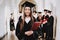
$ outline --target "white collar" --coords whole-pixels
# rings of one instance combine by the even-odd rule
[[[26,17],[25,20],[26,23],[28,24],[31,19],[30,17]]]

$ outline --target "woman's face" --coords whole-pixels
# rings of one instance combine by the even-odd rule
[[[30,12],[30,7],[25,7],[25,10],[24,11],[26,16],[29,16],[31,11]]]
[[[47,14],[47,11],[44,11],[45,14]]]
[[[39,19],[41,19],[42,15],[40,13],[39,15]]]

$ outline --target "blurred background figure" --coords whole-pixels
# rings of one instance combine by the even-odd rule
[[[38,12],[37,16],[37,20],[40,21],[42,18],[42,12]]]
[[[33,21],[37,21],[37,12],[35,11],[33,11],[32,16],[33,14],[33,18],[36,20]]]
[[[10,31],[16,30],[15,29],[14,20],[13,13],[11,13],[10,22]]]
[[[37,12],[35,11],[33,11],[33,16],[36,20],[37,16]]]
[[[42,12],[38,12],[37,17],[37,21],[41,23],[41,25],[39,27],[39,38],[41,38],[42,38],[43,34],[43,32],[42,27],[43,29],[42,22]],[[39,39],[39,40],[40,40],[41,39]]]
[[[43,39],[46,39],[47,27],[47,21],[49,20],[43,22]],[[42,20],[44,20],[48,19],[49,16],[47,14],[48,10],[46,9],[44,9],[44,15],[42,16]]]
[[[48,25],[47,30],[48,30],[47,33],[47,39],[45,40],[53,40],[53,28],[54,18],[51,14],[52,11],[48,10],[48,13],[47,13],[49,17],[48,20],[47,27]]]

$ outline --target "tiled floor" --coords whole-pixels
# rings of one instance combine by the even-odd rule
[[[11,32],[11,31],[5,36],[6,37],[1,40],[18,40],[15,34],[15,31]]]

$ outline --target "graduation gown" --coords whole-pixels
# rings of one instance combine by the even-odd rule
[[[46,40],[53,40],[53,26],[54,20],[53,16],[50,16],[48,20],[47,27],[48,25],[47,29],[47,33],[48,39]]]
[[[43,28],[42,23],[39,28],[39,35],[42,36],[43,36]],[[37,21],[39,22],[42,21],[42,17],[40,20],[39,17],[37,17]]]
[[[20,31],[20,24],[22,20],[21,17],[20,17],[16,27],[16,32],[15,32],[18,39],[21,40],[21,39],[26,40],[37,40],[38,36],[38,30],[32,32],[34,33],[30,36],[25,35],[25,32],[30,30],[32,26],[31,23],[32,23],[31,19],[28,24],[24,21],[24,25],[22,31]]]
[[[15,30],[14,21],[13,19],[10,19],[10,31],[11,31]]]
[[[44,24],[43,25],[43,32],[47,32],[47,23],[46,23]],[[45,19],[48,18],[50,17],[47,15],[45,15],[47,16],[43,15],[42,20],[45,18]],[[48,20],[47,19],[47,21],[48,21]]]

